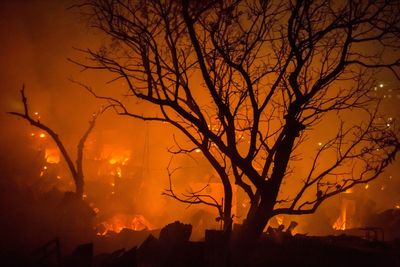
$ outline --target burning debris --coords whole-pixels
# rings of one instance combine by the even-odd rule
[[[154,228],[146,219],[143,215],[133,215],[121,214],[117,214],[109,219],[102,222],[97,226],[97,235],[107,235],[108,232],[119,233],[124,229],[130,229],[136,231],[153,230]]]

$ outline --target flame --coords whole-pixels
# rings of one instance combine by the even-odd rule
[[[125,165],[128,161],[131,155],[131,151],[129,150],[124,149],[120,149],[113,147],[109,146],[105,146],[102,151],[101,154],[101,158],[106,159],[108,160],[109,164],[113,165],[116,164],[120,164]]]
[[[98,231],[97,235],[106,235],[108,231],[118,233],[122,231],[125,228],[137,231],[154,229],[154,228],[147,220],[143,215],[126,215],[118,214],[120,215],[116,215],[109,219],[101,223],[100,222],[100,227],[104,229],[105,230],[102,230]]]
[[[343,205],[341,211],[340,215],[339,216],[333,225],[333,229],[336,230],[346,230],[346,220],[347,210],[345,205]]]
[[[282,225],[283,223],[283,218],[284,220],[283,216],[276,216],[275,218],[278,224],[278,225]]]
[[[60,159],[60,155],[58,150],[56,149],[52,149],[46,148],[45,151],[45,158],[47,163],[52,163],[54,164],[59,163]]]
[[[348,194],[353,193],[353,188],[348,188],[350,189],[347,189],[344,193]]]

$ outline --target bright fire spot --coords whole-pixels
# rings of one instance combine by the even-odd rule
[[[353,193],[353,188],[350,188],[346,190],[345,193],[348,194]]]
[[[31,133],[30,136],[33,137],[35,136],[35,133]]]
[[[200,153],[201,151],[198,147],[195,151],[196,153]]]
[[[34,112],[34,116],[35,114],[36,116],[40,114],[38,112]]]
[[[58,163],[59,163],[60,159],[59,151],[56,149],[47,149],[46,147],[45,152],[45,156],[46,162],[55,164]]]
[[[382,83],[378,85],[380,86],[378,87],[383,88],[384,85]]]
[[[46,169],[49,167],[45,166],[43,168],[44,170],[48,170]]]
[[[281,225],[283,224],[283,218],[284,220],[283,216],[276,216],[275,218],[278,224]]]
[[[43,133],[42,133],[38,136],[41,138],[45,138],[45,134]]]
[[[365,187],[365,189],[368,189],[369,188],[369,184],[366,184]]]
[[[334,230],[346,230],[346,206],[344,206],[341,211],[341,212],[339,216],[335,222],[332,227],[333,227]]]
[[[118,162],[118,159],[114,158],[111,158],[109,161],[110,164],[114,164]]]
[[[108,161],[111,165],[116,164],[120,164],[125,165],[129,159],[131,155],[131,151],[125,149],[112,147],[107,145],[103,149],[101,153],[101,158],[104,159],[108,159]]]
[[[129,158],[127,157],[123,160],[122,165],[126,165],[127,161],[128,163]]]
[[[113,164],[122,163],[120,164],[125,165],[129,159],[128,157],[119,156],[115,156],[109,159],[109,162],[112,166]]]
[[[106,235],[108,231],[112,232],[119,233],[125,228],[137,231],[155,229],[147,220],[143,215],[126,215],[120,214],[114,216],[108,220],[104,221],[105,222],[100,223],[99,228],[103,228],[98,231],[97,235]]]
[[[122,176],[122,169],[119,167],[117,167],[115,171],[113,169],[113,172],[112,170],[110,174],[114,176],[118,176],[116,177],[121,178]],[[114,186],[113,184],[112,186]]]
[[[400,205],[398,205],[394,206],[398,209],[400,209]]]
[[[318,146],[322,146],[322,142],[318,142]]]

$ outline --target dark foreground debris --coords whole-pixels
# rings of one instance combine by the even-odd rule
[[[46,253],[39,249],[37,253],[42,253],[40,257],[20,258],[16,255],[2,255],[2,266],[89,267],[162,267],[166,266],[177,267],[191,266],[196,267],[231,267],[247,266],[251,267],[272,266],[400,266],[400,239],[390,242],[372,241],[358,237],[345,235],[336,236],[316,237],[301,235],[294,236],[284,233],[280,236],[275,233],[266,233],[259,242],[248,246],[241,251],[237,251],[230,245],[228,236],[221,231],[213,230],[206,230],[205,241],[197,242],[189,241],[192,226],[178,222],[173,222],[162,229],[158,238],[149,232],[147,238],[138,246],[122,248],[110,253],[101,253],[94,256],[94,243],[89,243],[80,245],[68,255],[60,257],[59,247],[61,242],[56,239],[45,246],[49,248]],[[136,235],[126,230],[116,235],[129,236],[133,238],[137,236],[143,236],[144,232]]]

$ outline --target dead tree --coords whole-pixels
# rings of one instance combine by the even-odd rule
[[[22,118],[29,122],[32,125],[46,132],[53,140],[56,144],[61,153],[62,156],[66,162],[75,184],[75,192],[78,197],[82,199],[84,192],[84,181],[83,160],[83,156],[85,143],[89,135],[93,129],[95,125],[97,117],[100,113],[93,114],[93,116],[89,122],[89,126],[83,134],[78,143],[77,148],[77,153],[75,165],[69,153],[65,147],[58,134],[53,130],[38,119],[34,119],[29,112],[28,101],[25,95],[25,90],[24,85],[21,91],[21,100],[23,104],[24,109],[24,113],[16,112],[8,112],[8,113]]]
[[[394,159],[399,148],[398,129],[394,120],[388,125],[377,120],[381,116],[380,97],[373,91],[377,72],[382,70],[390,72],[399,78],[399,38],[400,4],[391,0],[367,1],[299,0],[295,1],[211,0],[200,1],[190,0],[172,1],[150,0],[137,1],[119,0],[87,0],[79,7],[92,25],[101,30],[110,40],[99,51],[83,50],[88,60],[75,62],[83,68],[115,73],[115,80],[123,80],[130,93],[127,97],[142,101],[155,106],[149,112],[135,113],[126,101],[106,96],[98,96],[112,102],[120,114],[143,120],[169,123],[184,134],[190,142],[180,142],[175,152],[189,154],[199,149],[217,172],[225,190],[223,216],[227,232],[231,224],[232,190],[234,183],[247,194],[251,206],[237,237],[239,241],[254,240],[260,235],[271,217],[280,214],[309,214],[314,212],[323,201],[356,185],[366,183],[378,177]],[[326,132],[324,141],[317,146],[307,138],[317,131],[326,131],[323,125],[326,120],[337,126],[333,133]],[[309,171],[305,174],[296,172],[295,167],[300,164]]]

